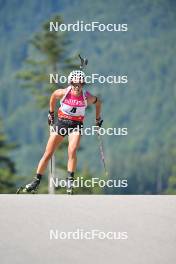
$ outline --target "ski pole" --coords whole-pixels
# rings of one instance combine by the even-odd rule
[[[55,178],[55,155],[53,154],[50,160],[49,172],[48,181],[48,190],[49,194],[54,194],[55,192],[53,183],[51,186],[51,182],[53,182],[50,180]],[[49,129],[50,135],[54,132],[55,132],[55,130],[53,126],[54,125],[50,125]]]
[[[106,177],[107,175],[108,177],[108,173],[106,163],[104,151],[104,147],[102,139],[100,133],[99,135],[99,131],[97,131],[98,141],[99,139],[99,145],[100,155],[103,165]]]

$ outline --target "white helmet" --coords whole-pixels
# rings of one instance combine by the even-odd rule
[[[68,77],[68,83],[72,83],[70,82],[77,83],[84,83],[85,81],[85,75],[83,71],[77,70],[75,70],[71,72]]]

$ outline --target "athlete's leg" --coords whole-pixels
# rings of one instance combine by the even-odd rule
[[[75,172],[77,163],[77,159],[76,152],[79,147],[80,143],[81,135],[80,136],[79,132],[72,132],[74,133],[70,133],[68,139],[69,137],[68,153],[68,161],[67,168],[68,172]]]
[[[63,141],[64,137],[55,133],[52,133],[49,138],[48,143],[47,143],[45,151],[38,165],[37,171],[37,175],[38,174],[42,175],[44,172],[48,164],[48,163],[54,152],[60,143]]]
[[[58,145],[63,141],[64,137],[55,133],[51,133],[47,144],[46,147],[44,154],[38,165],[37,172],[37,174],[29,184],[27,184],[23,190],[24,192],[28,192],[30,193],[32,192],[36,192],[40,184],[41,179],[44,172],[48,164],[49,159],[50,159]]]

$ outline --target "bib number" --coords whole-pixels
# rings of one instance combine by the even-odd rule
[[[69,111],[72,113],[76,113],[77,108],[75,107],[74,107]]]

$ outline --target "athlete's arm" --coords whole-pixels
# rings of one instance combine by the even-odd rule
[[[96,110],[96,120],[101,119],[101,107],[102,103],[100,99],[96,96],[94,96],[90,94],[89,95],[87,98],[88,105],[93,104],[95,104]]]
[[[60,99],[62,99],[63,95],[64,97],[65,91],[67,89],[58,89],[56,90],[52,93],[52,94],[50,98],[49,109],[50,107],[50,112],[54,112],[57,100]]]

